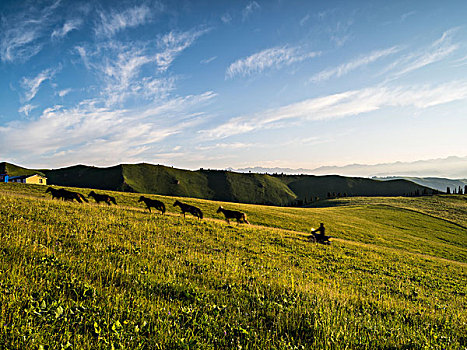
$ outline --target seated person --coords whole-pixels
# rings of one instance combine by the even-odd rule
[[[320,227],[315,230],[312,230],[311,233],[315,235],[317,237],[325,237],[325,228],[323,223],[320,223]]]

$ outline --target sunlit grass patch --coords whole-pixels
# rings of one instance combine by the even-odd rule
[[[227,225],[215,211],[220,203],[191,199],[183,200],[201,208],[209,219],[201,221],[189,216],[185,219],[171,205],[176,198],[155,196],[166,203],[169,214],[148,213],[137,201],[138,195],[114,192],[118,206],[82,204],[51,200],[40,186],[0,186],[0,342],[7,348],[113,348],[244,348],[359,348],[363,349],[434,348],[458,349],[466,346],[466,231],[436,212],[424,213],[432,204],[427,204],[414,211],[416,204],[395,198],[390,206],[379,199],[362,199],[337,207],[299,209],[222,203],[226,207],[245,211],[253,225]],[[330,235],[337,237],[329,247],[307,242],[306,232],[324,221]]]

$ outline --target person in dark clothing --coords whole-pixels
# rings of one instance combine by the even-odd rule
[[[314,230],[313,230],[310,232],[316,236],[326,237],[325,236],[325,228],[323,223],[320,223],[320,227],[318,229]]]
[[[318,229],[314,230],[311,231],[311,235],[309,237],[312,241],[323,244],[330,244],[329,238],[332,238],[325,235],[325,228],[323,223],[320,223],[320,227]]]

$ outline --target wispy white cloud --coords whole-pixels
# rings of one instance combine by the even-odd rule
[[[459,44],[455,43],[452,43],[453,36],[457,29],[456,27],[443,33],[442,36],[427,47],[417,52],[414,52],[406,55],[397,60],[387,67],[383,73],[393,71],[394,76],[397,77],[442,60],[446,58],[459,48]]]
[[[28,104],[21,106],[18,110],[19,113],[23,113],[27,116],[29,116],[30,112],[38,106],[35,105]]]
[[[338,47],[343,46],[350,38],[351,40],[352,34],[351,29],[354,23],[353,14],[349,14],[347,20],[343,21],[339,20],[335,22],[335,24],[327,26],[327,30],[331,41]],[[332,13],[333,11],[329,12]],[[335,16],[335,14],[332,15]]]
[[[243,9],[242,14],[242,18],[244,22],[253,12],[254,12],[260,9],[261,7],[256,1],[252,1]]]
[[[157,98],[164,99],[168,97],[170,92],[175,89],[175,80],[173,77],[165,78],[159,78],[145,77],[134,84],[132,91],[143,96],[148,100],[153,100]]]
[[[99,42],[96,47],[82,46],[76,46],[75,49],[88,70],[95,73],[101,83],[98,88],[102,96],[105,96],[106,105],[110,106],[119,103],[124,103],[128,98],[152,100],[162,100],[168,97],[170,92],[174,90],[176,78],[164,76],[164,74],[176,58],[180,54],[194,43],[200,36],[209,31],[209,29],[195,29],[184,32],[170,32],[157,38],[157,42],[143,42],[135,41],[124,43],[115,39],[109,39],[105,43]]]
[[[454,67],[458,67],[462,66],[467,65],[467,56],[465,56],[461,58],[454,61],[453,64]]]
[[[275,48],[266,49],[247,57],[236,61],[229,65],[226,71],[226,78],[233,78],[238,75],[243,76],[247,76],[255,73],[259,73],[268,68],[280,68],[281,66],[288,65],[318,56],[321,52],[310,52],[304,53],[299,47],[273,47]]]
[[[210,92],[204,94],[189,96],[159,103],[154,103],[136,110],[101,107],[101,100],[91,100],[85,101],[72,108],[65,108],[58,106],[44,110],[38,119],[23,121],[14,121],[0,127],[0,147],[4,150],[8,144],[8,157],[20,160],[31,159],[53,159],[56,164],[67,164],[81,162],[99,165],[107,165],[122,162],[136,161],[138,156],[146,152],[156,153],[160,147],[156,144],[169,137],[193,127],[204,120],[194,111],[210,101],[216,95]],[[175,114],[178,118],[168,118]]]
[[[201,151],[220,150],[235,150],[248,148],[257,147],[260,145],[253,143],[233,142],[235,143],[217,143],[212,145],[204,146],[196,146],[196,149]]]
[[[322,120],[352,116],[392,107],[412,107],[418,109],[422,109],[454,101],[467,99],[467,81],[459,81],[435,86],[387,87],[374,87],[358,90],[353,90],[318,98],[309,99],[282,107],[268,110],[254,114],[234,118],[212,129],[202,131],[203,135],[209,138],[217,139],[250,132],[261,129],[276,127],[285,121],[289,122],[295,120]]]
[[[76,46],[75,49],[81,58],[84,64],[87,69],[90,69],[90,65],[88,55],[88,53],[85,47],[81,46]]]
[[[192,45],[195,41],[198,38],[209,31],[209,29],[203,29],[199,30],[192,30],[184,32],[178,32],[172,31],[159,38],[158,45],[163,51],[156,54],[156,61],[158,65],[161,72],[166,71],[178,55],[183,51]]]
[[[104,75],[107,85],[105,89],[107,95],[114,98],[109,103],[113,103],[117,99],[122,98],[124,93],[128,92],[129,87],[133,85],[134,81],[138,76],[140,71],[143,66],[154,61],[154,58],[145,54],[143,50],[139,50],[134,47],[123,47],[116,55],[116,57],[106,57],[101,69]]]
[[[22,30],[17,28],[6,31],[1,43],[1,49],[0,47],[2,61],[16,61],[14,60],[24,61],[37,54],[42,48],[43,44],[35,42],[39,35],[38,30]]]
[[[381,50],[377,50],[370,53],[368,55],[362,56],[354,60],[336,67],[327,69],[320,72],[311,77],[310,82],[320,82],[326,80],[328,80],[333,77],[340,77],[354,70],[372,63],[376,61],[389,55],[391,55],[400,51],[399,47],[393,47]]]
[[[69,20],[64,23],[62,27],[56,29],[52,32],[51,37],[53,39],[59,39],[63,38],[70,32],[74,30],[77,30],[82,24],[82,20],[78,18],[76,19]]]
[[[312,17],[308,14],[306,14],[299,22],[300,26],[304,26],[309,20]]]
[[[174,112],[180,112],[180,118],[183,118],[183,110],[194,107],[198,105],[203,105],[213,100],[217,95],[217,94],[211,91],[204,92],[205,93],[197,95],[190,95],[183,97],[176,97],[164,102],[164,103],[155,107],[149,107],[144,110],[141,114],[142,117],[150,117],[156,115],[169,115]],[[176,117],[172,114],[171,117],[170,122],[176,121]],[[189,117],[198,117],[199,115],[190,114]]]
[[[406,20],[407,18],[416,14],[416,11],[410,11],[405,13],[400,16],[400,19],[402,22]]]
[[[205,59],[201,60],[200,63],[203,64],[208,64],[218,58],[216,57],[218,56],[212,56],[212,57]]]
[[[12,14],[7,17],[2,17],[0,23],[0,57],[3,62],[9,62],[18,61],[23,62],[34,56],[41,51],[44,45],[44,41],[42,39],[53,21],[51,21],[52,15],[62,1],[58,0],[47,6],[40,8],[32,4],[27,11],[22,11],[16,14]]]
[[[59,93],[57,93],[59,97],[63,97],[70,93],[73,90],[70,88],[66,88],[68,89],[64,89],[57,92]]]
[[[97,70],[103,81],[102,93],[106,98],[106,103],[108,106],[113,104],[122,102],[131,97],[144,98],[148,100],[163,99],[167,97],[170,91],[174,89],[175,78],[171,77],[154,77],[152,73],[150,76],[143,76],[142,71],[145,66],[152,67],[158,67],[157,54],[149,54],[144,45],[138,45],[136,42],[128,45],[116,44],[110,45],[103,55],[102,61],[94,63],[87,63],[91,68]]]
[[[229,13],[225,13],[225,14],[221,16],[221,21],[225,24],[230,23],[232,21],[232,17]]]
[[[25,94],[24,99],[27,102],[33,99],[36,95],[41,85],[44,81],[49,80],[56,74],[57,70],[53,69],[46,69],[38,74],[38,75],[32,78],[28,78],[24,77],[21,82],[21,86],[26,90]]]
[[[95,32],[98,37],[111,37],[118,32],[127,28],[136,27],[144,24],[151,20],[151,9],[145,5],[129,8],[120,12],[113,11],[109,14],[102,12],[99,13],[100,17],[100,23],[95,27]]]

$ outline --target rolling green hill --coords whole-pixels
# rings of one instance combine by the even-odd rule
[[[209,199],[236,202],[284,205],[289,203],[297,197],[284,183],[268,175],[250,174],[241,174],[224,171],[210,170],[189,171],[158,165],[144,164],[128,165],[122,165],[124,182],[135,192]]]
[[[286,176],[249,173],[239,173],[222,170],[203,170],[191,171],[164,166],[142,163],[140,164],[123,164],[105,168],[80,165],[65,168],[50,170],[41,170],[48,178],[48,183],[52,185],[82,187],[129,192],[148,193],[246,203],[286,206],[311,197],[327,198],[327,192],[351,196],[361,195],[370,196],[399,196],[417,192],[431,194],[432,190],[406,180],[380,181],[369,179],[338,176],[313,176],[309,175],[291,176]],[[11,169],[23,169],[3,162]],[[24,171],[37,172],[26,168]]]
[[[64,186],[85,187],[99,189],[123,191],[131,191],[131,188],[126,187],[122,173],[122,166],[118,165],[113,167],[102,168],[80,165],[79,165],[53,170],[43,170],[48,179],[48,184]]]
[[[33,170],[14,165],[14,164],[9,163],[5,162],[0,162],[0,174],[4,174],[6,173],[11,176],[31,175],[38,174],[44,176],[43,172],[37,170]]]
[[[298,199],[304,199],[311,196],[317,196],[321,198],[326,198],[328,192],[333,193],[350,196],[389,196],[409,194],[418,190],[421,195],[424,190],[431,194],[433,192],[408,180],[398,179],[391,181],[378,181],[366,178],[347,177],[336,175],[319,176],[307,175],[298,175],[282,176],[278,175],[285,184],[297,195]]]

